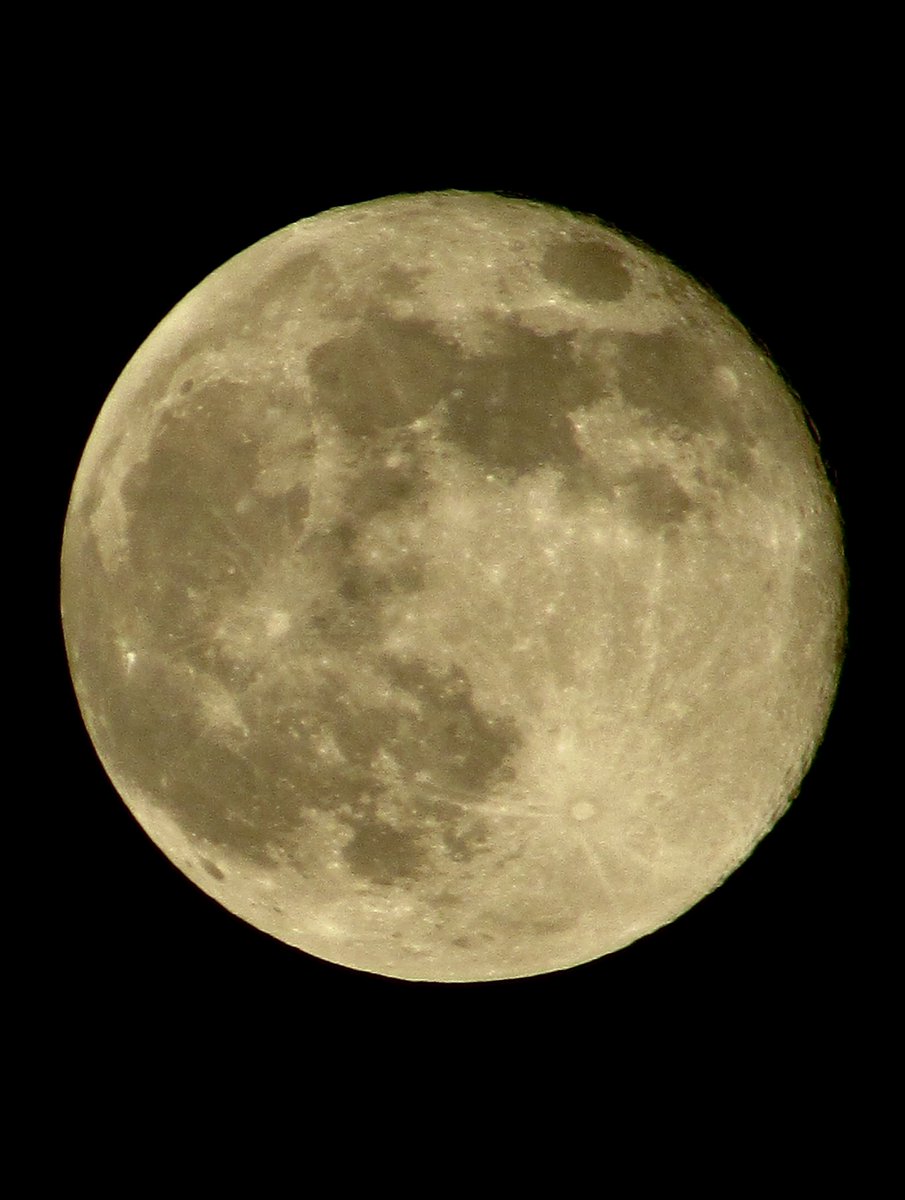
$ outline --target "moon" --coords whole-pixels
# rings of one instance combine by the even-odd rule
[[[444,192],[397,196],[330,210],[276,232],[224,264],[186,296],[141,345],[104,403],[74,480],[63,539],[61,605],[70,671],[87,730],[108,776],[144,830],[189,879],[233,913],[277,939],[330,962],[398,979],[461,982],[525,977],[568,968],[619,950],[687,912],[744,861],[797,794],[827,724],[843,655],[846,618],[845,560],[836,502],[800,405],[766,354],[713,296],[657,253],[593,219],[548,205],[483,193]]]

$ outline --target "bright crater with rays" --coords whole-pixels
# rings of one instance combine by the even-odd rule
[[[678,916],[721,882],[768,831],[796,792],[826,725],[840,663],[845,617],[844,569],[836,504],[799,407],[766,357],[715,300],[664,260],[592,220],[542,205],[463,192],[398,197],[331,211],[278,232],[226,263],[179,304],[135,354],[103,407],[75,481],[64,540],[62,594],[67,651],[86,726],[111,779],[148,834],[195,883],[257,928],[328,961],[406,979],[487,980],[554,971],[614,951]]]

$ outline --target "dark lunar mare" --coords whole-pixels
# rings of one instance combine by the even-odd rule
[[[541,273],[551,282],[562,287],[579,299],[588,303],[618,301],[624,299],[632,289],[632,277],[623,255],[615,248],[591,233],[557,240],[550,245],[543,255],[540,267]]]
[[[269,862],[304,835],[307,812],[330,812],[350,829],[345,855],[351,868],[375,884],[410,875],[424,864],[430,843],[455,859],[464,859],[480,845],[481,829],[473,804],[501,773],[518,740],[514,725],[481,712],[461,671],[437,677],[420,663],[381,659],[391,698],[383,705],[365,703],[350,692],[347,679],[324,670],[313,689],[293,686],[293,641],[274,645],[265,661],[217,641],[212,629],[225,604],[242,606],[266,556],[283,561],[294,548],[302,575],[318,560],[333,582],[320,613],[316,605],[311,631],[326,646],[371,654],[381,606],[388,596],[421,586],[421,566],[415,553],[375,569],[360,553],[359,540],[374,517],[422,505],[428,484],[416,441],[374,431],[366,438],[357,468],[346,481],[340,520],[315,532],[309,528],[310,496],[302,485],[274,498],[256,493],[260,444],[242,414],[255,399],[244,384],[221,380],[186,390],[189,404],[163,415],[150,452],[126,477],[121,494],[129,512],[128,561],[108,583],[103,569],[84,575],[85,592],[95,590],[94,609],[106,606],[105,586],[126,590],[138,654],[128,672],[111,649],[89,655],[90,669],[104,676],[91,683],[92,694],[104,696],[115,738],[109,754],[114,764],[175,818],[182,829],[253,861]],[[235,700],[247,729],[210,726],[204,715],[204,693],[216,683]],[[391,793],[372,765],[380,754],[392,756],[401,782]],[[339,752],[331,758],[319,753],[327,734]]]

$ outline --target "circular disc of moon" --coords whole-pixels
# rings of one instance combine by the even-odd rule
[[[101,411],[74,483],[63,542],[61,607],[71,672],[88,731],[113,784],[150,837],[204,892],[259,929],[314,956],[362,970],[410,980],[473,981],[527,976],[566,968],[614,952],[686,912],[744,860],[794,797],[822,735],[838,678],[845,623],[845,567],[836,504],[800,407],[762,351],[712,296],[661,257],[592,219],[533,202],[454,192],[399,196],[329,211],[277,232],[224,264],[176,306],[130,360]]]

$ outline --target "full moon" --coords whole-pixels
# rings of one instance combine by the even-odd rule
[[[399,979],[462,982],[524,977],[568,968],[616,951],[684,914],[744,861],[794,798],[823,734],[840,671],[846,618],[845,565],[836,503],[801,407],[765,353],[712,295],[661,256],[592,218],[543,204],[476,192],[403,195],[331,210],[274,233],[226,263],[185,296],[132,357],[100,412],[74,482],[62,545],[62,618],[71,673],[88,733],[114,786],[147,834],[202,891],[261,931],[326,961]]]

